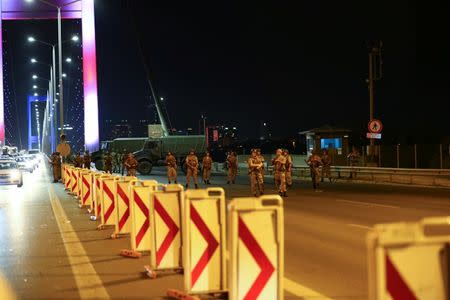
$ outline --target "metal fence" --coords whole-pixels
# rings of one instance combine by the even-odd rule
[[[375,147],[374,156],[368,156],[369,147],[363,146],[360,151],[362,153],[361,166],[373,166],[393,168],[407,168],[430,169],[450,169],[450,144],[417,144],[415,145],[399,144],[397,145],[376,145]]]

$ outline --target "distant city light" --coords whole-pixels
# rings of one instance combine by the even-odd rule
[[[62,77],[67,77],[67,75],[68,74],[64,73],[63,72]]]
[[[76,35],[75,35],[71,38],[73,42],[74,40],[75,42],[79,40],[79,37]]]
[[[31,63],[35,63],[38,61],[34,58],[31,58],[30,61]]]
[[[30,37],[29,36],[27,40],[30,42],[34,42],[35,40],[35,38],[31,36]]]
[[[37,79],[39,77],[37,75],[33,74],[32,77],[33,79]]]
[[[68,62],[68,63],[72,62],[72,60],[69,56],[67,59],[66,57],[66,62]]]
[[[37,96],[38,96],[38,93],[35,93],[32,95]]]
[[[33,85],[33,89],[37,89],[37,85]]]

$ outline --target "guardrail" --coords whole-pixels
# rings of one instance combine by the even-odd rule
[[[416,185],[437,186],[450,187],[450,169],[416,169],[394,168],[362,167],[338,166],[331,166],[331,176],[335,179],[349,179],[351,174],[353,175],[352,179],[379,182],[399,183],[406,184]],[[292,176],[298,178],[310,178],[310,168],[307,166],[297,166],[293,168]],[[269,166],[267,172],[269,175],[273,175],[273,167]]]

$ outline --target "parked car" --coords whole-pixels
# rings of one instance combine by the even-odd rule
[[[20,170],[17,162],[11,159],[9,160],[0,160],[0,185],[17,185],[17,187],[22,187],[23,185],[23,180],[22,173]]]

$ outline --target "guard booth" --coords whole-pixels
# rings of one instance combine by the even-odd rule
[[[351,134],[351,130],[347,129],[334,127],[326,125],[321,127],[312,129],[305,131],[300,132],[299,134],[305,136],[306,140],[307,156],[309,157],[315,149],[316,150],[322,151],[322,149],[327,149],[329,153],[332,158],[335,165],[346,165],[347,161],[346,157],[350,151],[349,146],[349,135]]]

